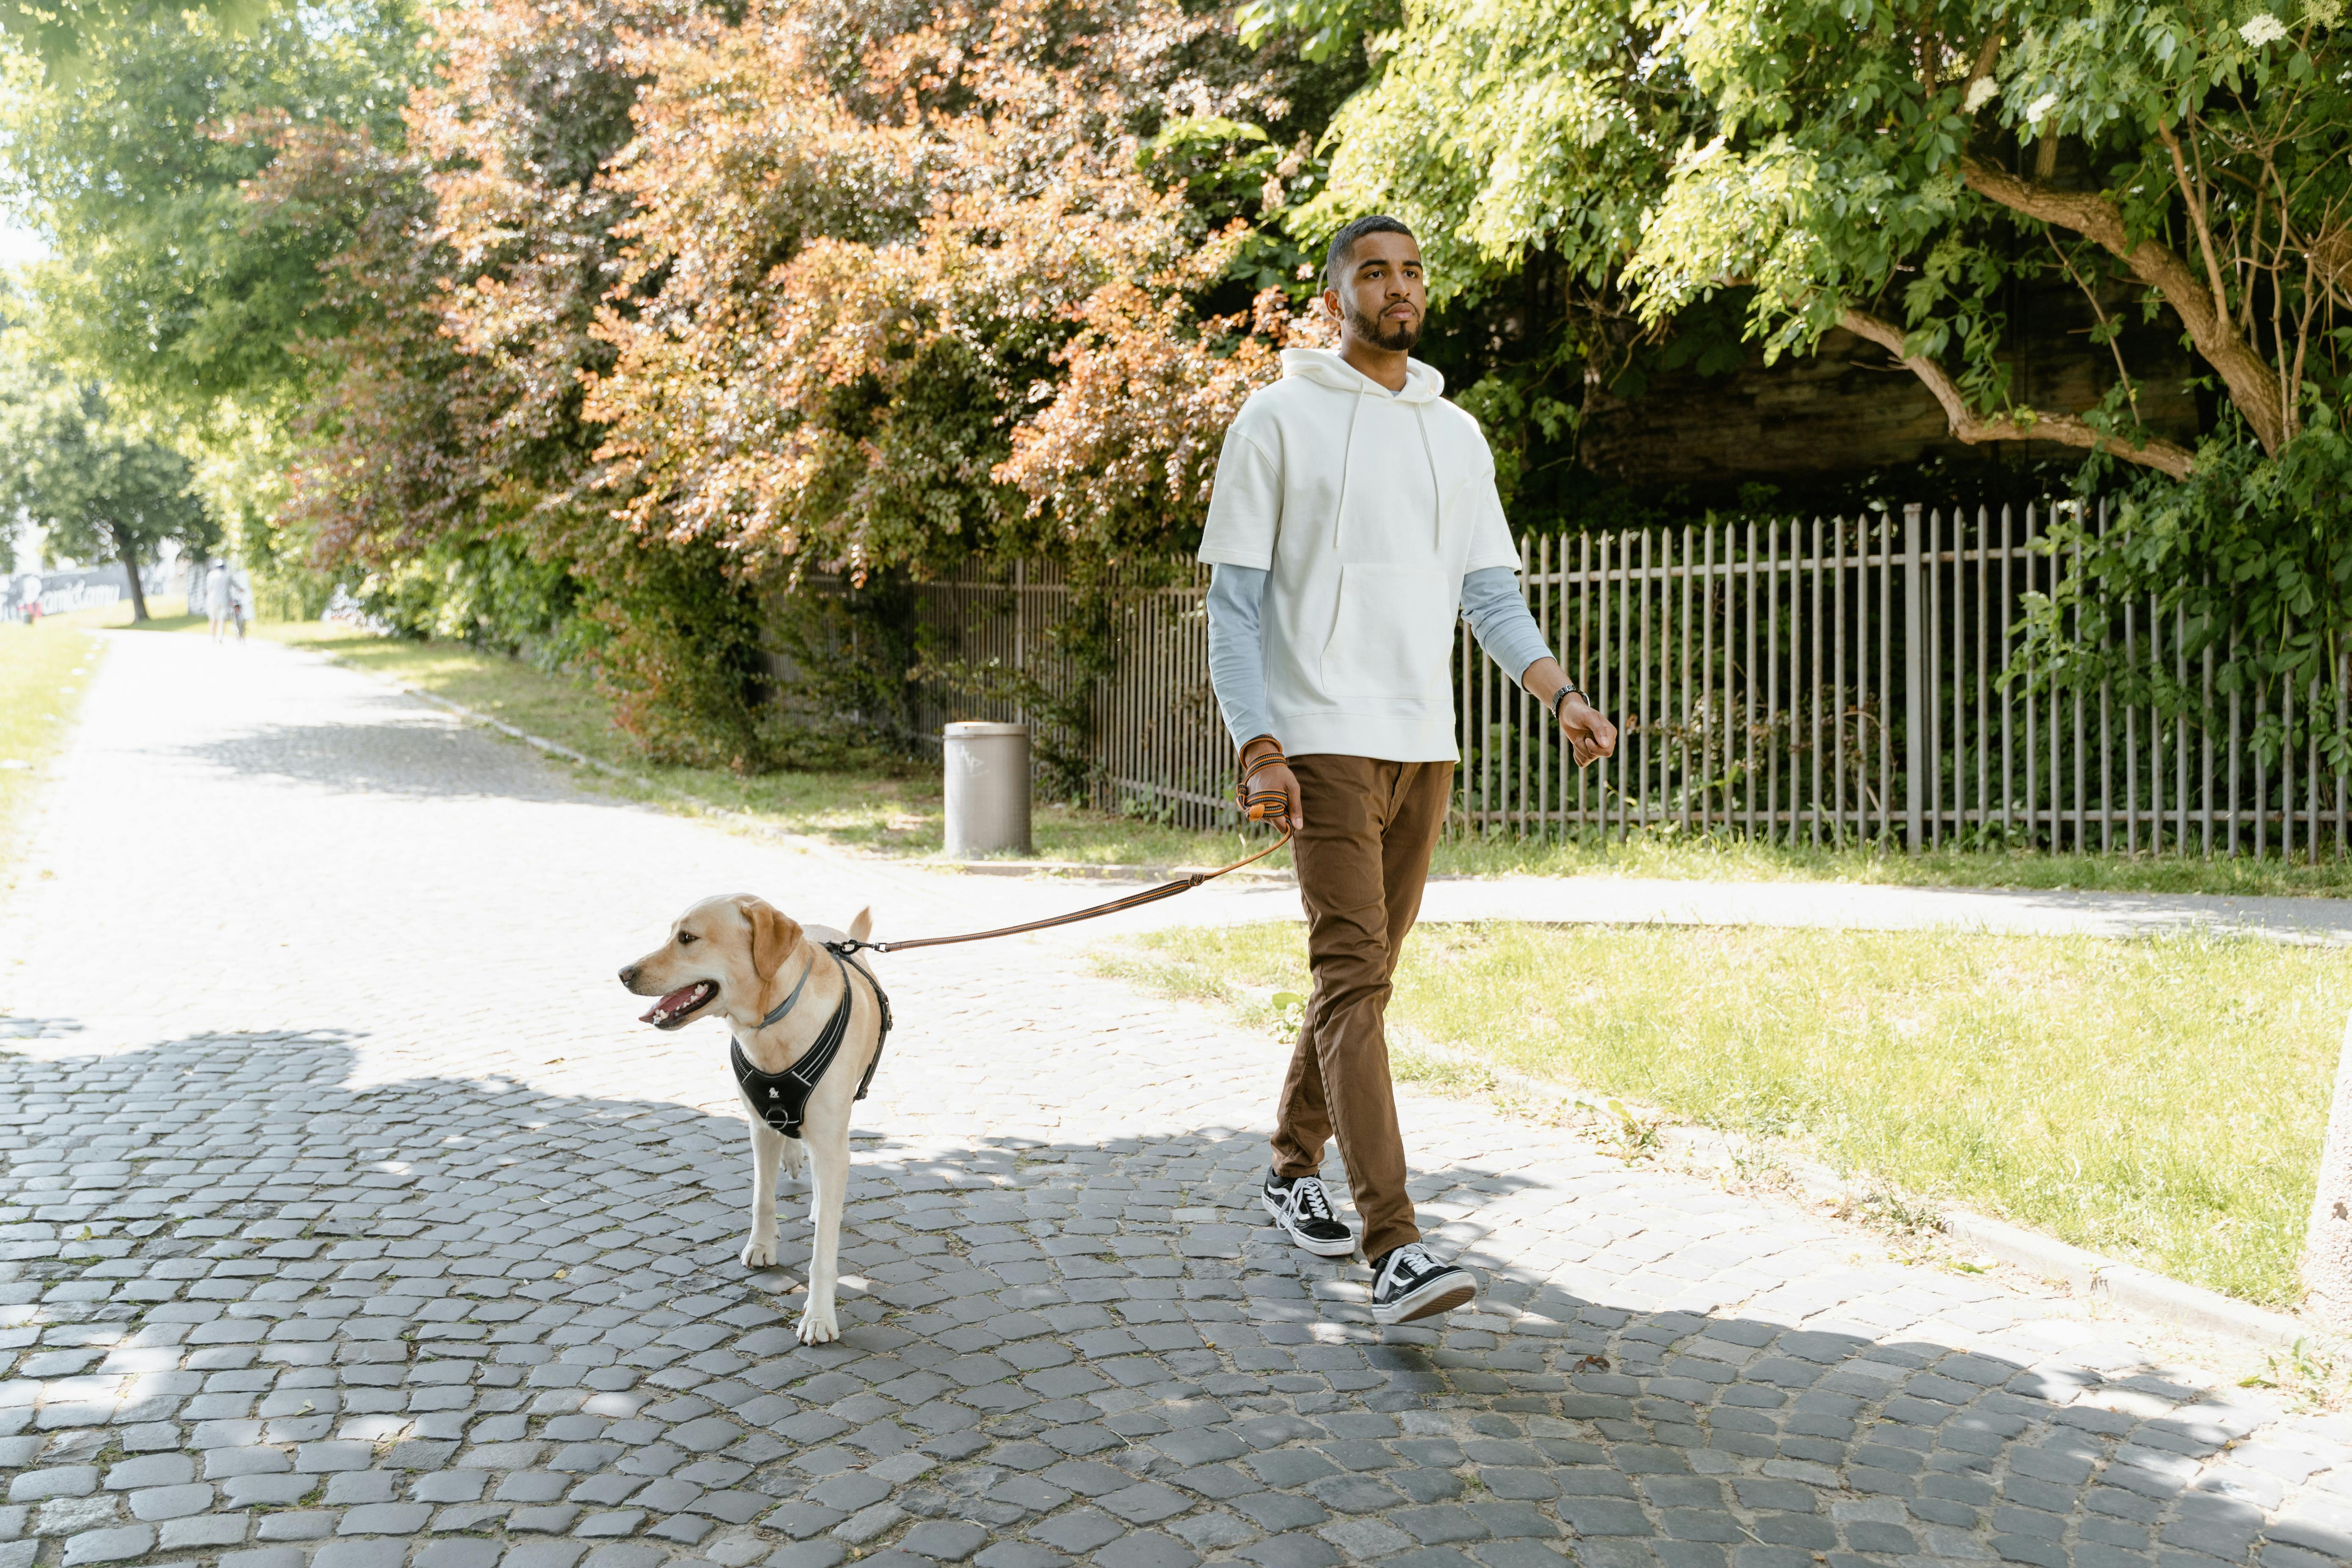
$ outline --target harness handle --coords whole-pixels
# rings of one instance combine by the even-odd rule
[[[1194,889],[1265,858],[1290,843],[1294,833],[1286,829],[1276,842],[1256,852],[1214,870],[1192,873],[1174,881],[1102,904],[1055,917],[989,931],[937,937],[877,942],[850,939],[824,943],[836,952],[847,955],[864,950],[885,953],[911,949],[982,941],[1044,930],[1135,909]]]

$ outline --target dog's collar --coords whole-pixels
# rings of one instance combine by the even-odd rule
[[[813,952],[802,975],[784,1001],[760,1021],[758,1028],[763,1030],[773,1026],[790,1013],[796,1005],[815,966],[816,956]]]
[[[800,1138],[808,1101],[845,1041],[852,1009],[851,969],[857,971],[873,989],[881,1016],[876,1048],[854,1098],[865,1099],[893,1021],[887,998],[869,971],[830,942],[824,944],[843,973],[843,995],[810,1047],[785,1072],[775,1074],[761,1072],[749,1061],[739,1040],[730,1044],[730,1064],[745,1100],[766,1125],[787,1137]],[[801,992],[797,984],[793,995],[768,1021],[782,1016]]]

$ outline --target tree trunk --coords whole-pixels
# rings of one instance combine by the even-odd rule
[[[2352,1331],[2352,1020],[2347,1020],[2345,1046],[2341,1051],[2332,1108],[2326,1135],[2302,1268],[2303,1282],[2306,1289],[2305,1315],[2323,1327],[2338,1331]]]
[[[129,529],[121,523],[113,523],[109,525],[115,542],[119,560],[126,568],[134,616],[134,623],[145,623],[150,619],[140,574],[140,565],[136,546]]]

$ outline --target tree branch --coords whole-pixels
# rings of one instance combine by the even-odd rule
[[[2045,236],[2069,278],[2083,294],[2092,311],[2099,329],[2106,334],[2106,341],[2118,371],[2119,379],[2130,405],[2135,423],[2140,419],[2135,386],[2121,352],[2117,333],[2109,321],[2094,289],[2074,268],[2063,246],[2045,231]]]
[[[1842,311],[1842,324],[1850,331],[1886,350],[1917,377],[1944,409],[1951,433],[1962,442],[1972,444],[2007,440],[2046,440],[2094,451],[2106,451],[2130,461],[2165,473],[2175,479],[2188,479],[2194,457],[2188,449],[2158,437],[2137,445],[2096,430],[2077,416],[2036,413],[2027,417],[1981,418],[1970,411],[1957,382],[1932,358],[1905,353],[1905,332],[1894,323],[1848,305]]]
[[[2132,239],[2117,205],[2097,194],[2062,191],[2021,179],[2006,171],[1965,155],[1960,163],[1965,182],[1970,190],[2015,212],[2083,234],[2122,260],[2139,281],[2157,289],[2179,318],[2199,352],[2220,374],[2234,403],[2267,451],[2275,453],[2284,439],[2287,424],[2272,367],[2247,342],[2226,315],[2226,300],[2206,287],[2187,261],[2152,238]]]
[[[2217,301],[2226,298],[2226,289],[2219,259],[2216,255],[2203,196],[2201,174],[2193,185],[2180,143],[2168,124],[2158,124],[2158,134],[2169,152],[2177,182],[2199,238],[2200,250],[2206,263],[2210,289]]]

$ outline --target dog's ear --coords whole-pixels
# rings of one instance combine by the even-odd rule
[[[870,934],[872,927],[871,907],[859,910],[850,923],[848,930],[852,940],[862,942]]]
[[[746,894],[736,900],[751,929],[751,955],[753,971],[762,984],[772,980],[803,937],[801,925],[763,900]]]

